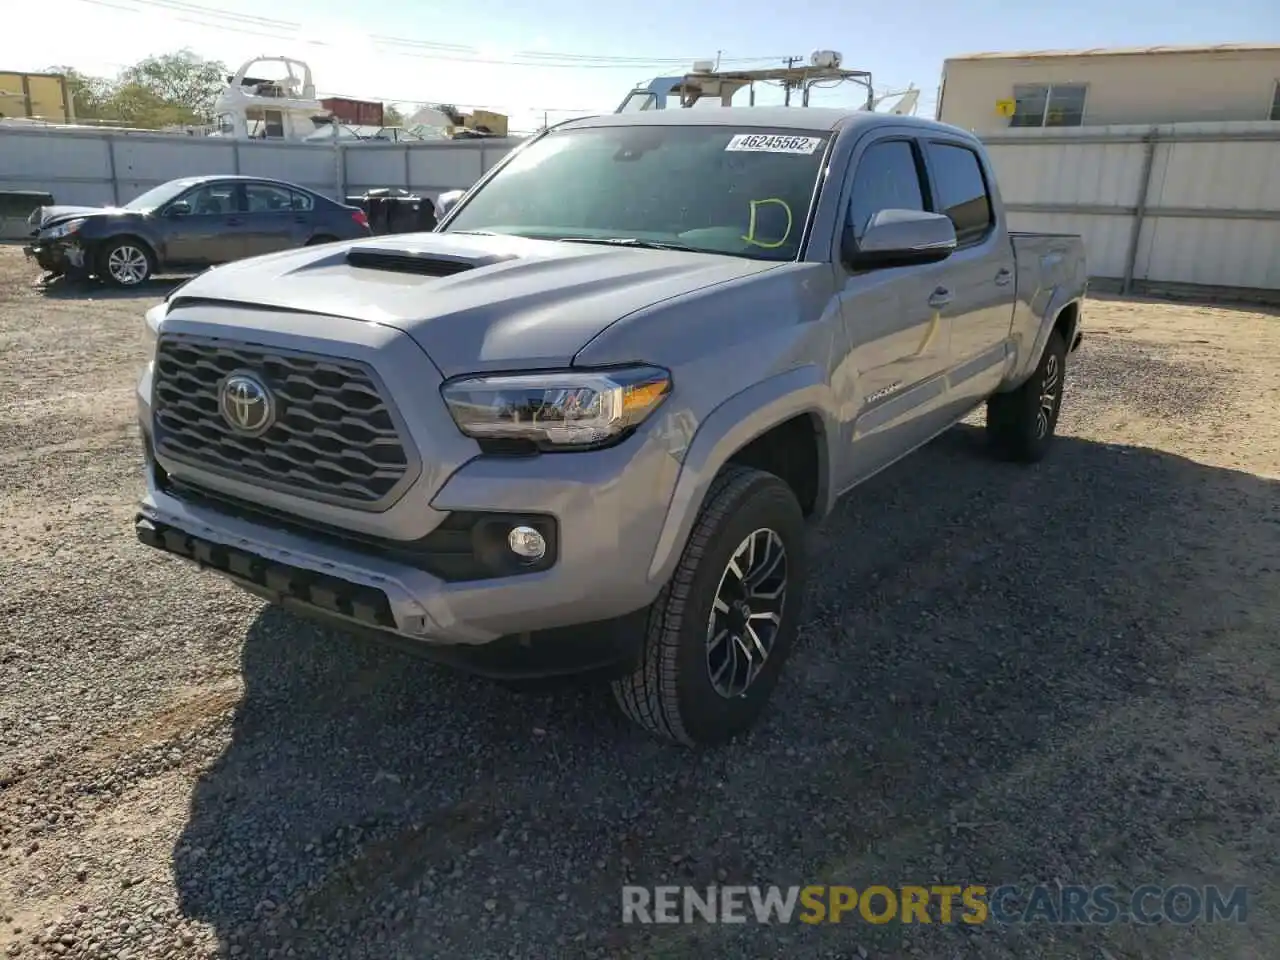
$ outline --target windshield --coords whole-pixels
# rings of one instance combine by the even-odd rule
[[[736,128],[716,125],[667,126],[654,125],[586,128],[553,133],[529,145],[457,211],[444,232],[489,232],[558,240],[627,240],[779,261],[797,258],[830,132]]]
[[[182,179],[172,181],[150,189],[127,203],[123,205],[123,209],[145,213],[157,208],[180,194],[199,181],[192,179]]]

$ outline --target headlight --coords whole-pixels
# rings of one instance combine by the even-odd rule
[[[160,303],[148,309],[145,314],[146,337],[148,344],[154,345],[158,338],[167,310],[167,303]]]
[[[606,446],[622,438],[643,421],[659,406],[672,389],[669,372],[649,365],[615,369],[474,377],[447,382],[442,388],[443,397],[460,431],[476,439],[516,439],[530,441],[543,450],[578,450]]]
[[[83,218],[73,220],[54,226],[43,232],[42,239],[58,239],[69,235],[78,231],[85,221]]]

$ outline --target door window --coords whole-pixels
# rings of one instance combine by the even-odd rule
[[[182,199],[187,202],[193,215],[227,215],[237,211],[234,184],[216,182],[203,185],[185,195]]]
[[[311,195],[300,191],[290,190],[290,202],[292,210],[297,211],[309,211],[313,209],[314,201]]]
[[[848,221],[854,231],[855,239],[860,241],[872,217],[884,209],[926,210],[925,197],[914,147],[906,139],[877,142],[865,151],[859,161],[854,178],[848,212]]]
[[[928,155],[938,194],[937,210],[951,218],[959,245],[980,241],[987,234],[994,222],[991,201],[979,159],[974,151],[960,145],[932,142],[928,146]]]
[[[293,210],[293,193],[287,189],[267,184],[257,183],[249,183],[245,189],[248,208],[249,213],[270,213],[287,212]]]

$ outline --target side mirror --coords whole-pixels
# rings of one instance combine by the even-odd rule
[[[180,217],[189,215],[191,212],[190,204],[186,201],[174,201],[166,208],[165,215],[169,217]]]
[[[947,216],[923,211],[900,209],[884,209],[872,216],[860,240],[855,239],[853,231],[847,224],[842,236],[841,253],[846,265],[853,269],[862,269],[932,263],[945,259],[956,249],[957,243],[954,226]]]
[[[441,194],[438,198],[435,204],[438,218],[443,219],[446,214],[456,205],[466,192],[465,190],[453,190]]]

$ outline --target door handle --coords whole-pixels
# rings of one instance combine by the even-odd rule
[[[227,225],[240,225],[244,222],[242,218],[238,217],[231,217],[226,220]]]
[[[949,304],[952,300],[952,294],[950,290],[944,287],[937,287],[928,299],[928,305],[935,309],[939,309]]]
[[[995,282],[998,286],[1003,286],[1008,285],[1011,281],[1013,276],[1011,271],[1006,268],[1002,268],[996,273]]]

